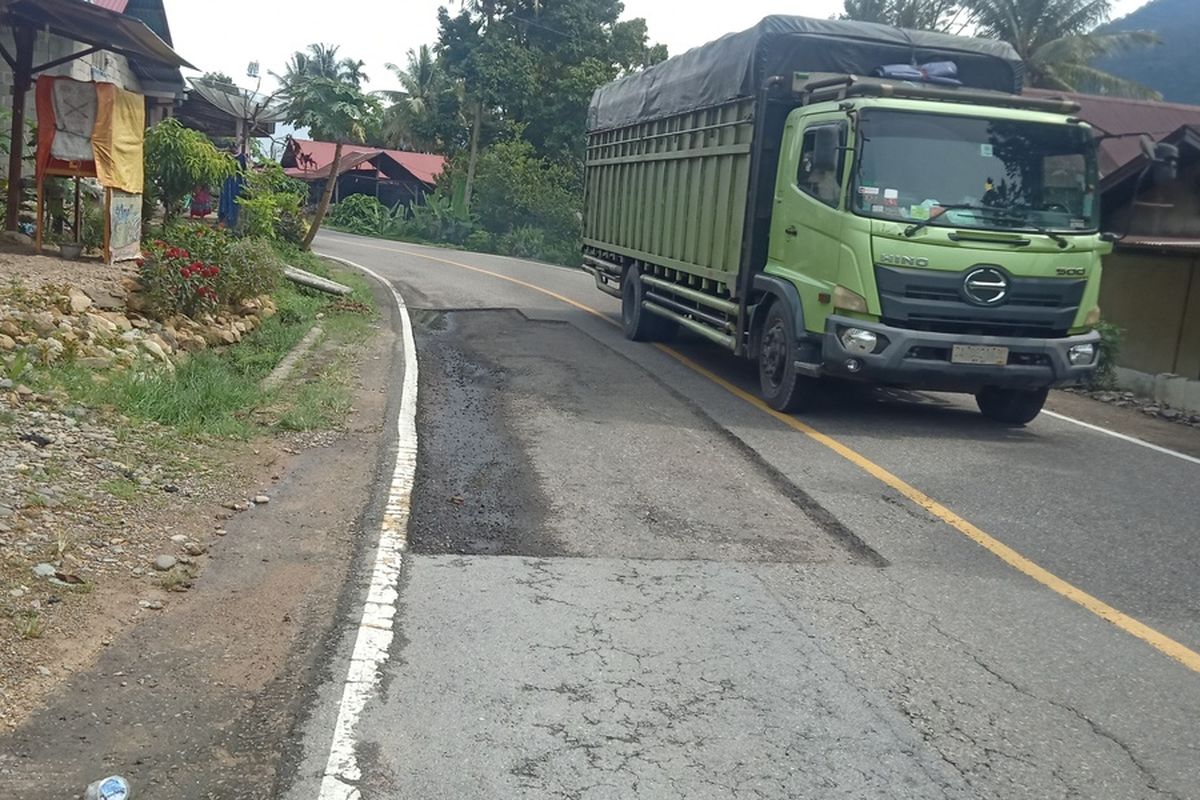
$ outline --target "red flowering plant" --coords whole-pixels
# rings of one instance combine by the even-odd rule
[[[220,301],[216,288],[221,274],[220,267],[196,258],[189,250],[157,239],[145,247],[146,257],[140,263],[141,283],[153,309],[161,315],[182,314],[192,317],[215,310]]]

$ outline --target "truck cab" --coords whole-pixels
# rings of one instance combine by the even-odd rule
[[[1112,247],[1100,237],[1096,156],[1092,130],[1064,112],[933,99],[843,95],[831,100],[802,105],[789,113],[781,135],[764,276],[794,286],[803,323],[798,333],[776,325],[759,333],[757,349],[765,399],[782,408],[799,403],[811,380],[827,375],[893,386],[974,393],[985,415],[1016,424],[1036,416],[1050,387],[1085,380],[1095,368],[1099,338],[1095,331],[1102,256]]]

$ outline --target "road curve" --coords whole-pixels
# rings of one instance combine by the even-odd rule
[[[689,339],[665,349],[626,342],[612,323],[618,307],[581,272],[511,259],[323,233],[317,250],[369,267],[392,282],[412,310],[421,375],[417,415],[420,454],[395,636],[378,695],[355,730],[364,797],[1200,797],[1200,548],[1195,539],[1200,464],[1045,415],[1023,430],[998,429],[956,396],[838,390],[796,423],[751,403],[753,372],[746,364]],[[1193,431],[1181,427],[1176,450],[1199,452]]]

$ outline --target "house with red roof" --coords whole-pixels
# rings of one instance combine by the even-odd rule
[[[1126,331],[1118,370],[1124,385],[1178,409],[1200,414],[1200,106],[1081,94],[1064,95],[1080,106],[1079,118],[1095,127],[1098,135],[1102,229],[1117,235],[1113,253],[1105,258],[1100,303],[1104,318]],[[1179,149],[1178,167],[1174,178],[1155,168],[1142,149],[1141,136]],[[1062,97],[1062,93],[1027,89],[1026,94]]]
[[[373,196],[387,206],[420,204],[427,193],[433,190],[437,179],[445,167],[445,157],[438,155],[364,146],[345,145],[341,161],[334,171],[338,176],[334,192],[334,202],[351,195],[362,194]],[[305,140],[288,137],[281,162],[286,174],[309,183],[312,202],[317,201],[330,175],[336,148],[335,143]]]

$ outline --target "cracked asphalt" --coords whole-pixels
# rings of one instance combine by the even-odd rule
[[[445,263],[449,260],[513,277],[612,315],[618,308],[581,273],[507,259],[324,234],[317,249],[367,265],[393,281],[413,310],[420,373],[420,456],[394,642],[380,689],[356,728],[363,798],[1114,798],[1200,798],[1200,675],[1024,576],[847,461],[756,409],[651,346],[629,343],[606,322],[546,294]],[[989,426],[960,397],[837,392],[804,420],[857,450],[1045,568],[1193,649],[1200,648],[1197,466],[1049,418],[1017,431]],[[294,797],[317,778],[329,708],[313,710]],[[747,366],[686,339],[677,348],[736,386],[752,381]]]

